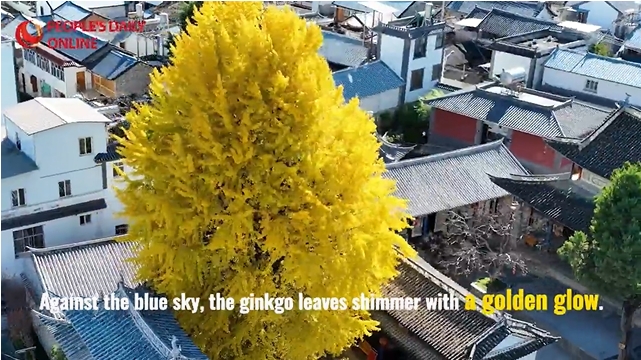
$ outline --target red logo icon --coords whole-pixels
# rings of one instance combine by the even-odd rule
[[[15,34],[15,39],[17,43],[23,47],[35,47],[42,40],[43,36],[43,32],[42,27],[29,21],[24,21],[17,26]],[[30,34],[28,30],[29,25],[35,26],[36,31],[35,35]]]

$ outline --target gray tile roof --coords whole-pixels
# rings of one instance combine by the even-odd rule
[[[1,178],[3,179],[16,176],[37,170],[38,168],[34,161],[23,152],[17,149],[13,143],[6,137],[2,139],[1,162]]]
[[[505,196],[507,192],[493,184],[487,174],[492,174],[496,176],[507,176],[511,174],[527,174],[527,172],[500,140],[490,143],[424,157],[388,164],[383,177],[396,180],[396,196],[409,200],[408,210],[410,215],[415,216],[425,215],[462,206]]]
[[[521,2],[509,1],[452,1],[446,6],[450,10],[466,14],[471,13],[476,6],[487,10],[496,9],[504,10],[507,12],[532,17],[538,16],[545,8],[545,3],[534,1],[525,1]]]
[[[70,245],[38,249],[31,249],[32,259],[41,282],[36,287],[62,297],[67,296],[81,296],[90,297],[100,293],[107,294],[114,292],[119,281],[124,280],[124,286],[135,288],[141,284],[136,278],[136,266],[128,260],[135,256],[136,244],[128,242],[121,242],[111,239],[101,239]]]
[[[48,317],[42,314],[36,313],[39,318],[51,331],[65,354],[73,353],[74,357],[66,356],[71,359],[95,360],[110,359],[130,359],[134,353],[137,360],[164,360],[170,358],[172,336],[175,337],[180,350],[181,359],[187,360],[191,359],[206,360],[207,358],[194,344],[180,327],[170,311],[138,311],[132,308],[128,310],[106,310],[103,302],[99,302],[99,310],[72,310],[64,312],[64,319],[57,319]],[[134,290],[119,286],[113,294],[118,298],[127,298],[133,303],[135,293],[142,297],[145,292],[138,290]]]
[[[641,83],[641,64],[614,58],[606,57],[594,54],[559,48],[555,50],[545,62],[543,67],[581,75],[591,78],[635,87],[639,87]]]
[[[92,64],[88,64],[88,69],[92,72],[100,76],[109,80],[114,80],[136,65],[139,61],[134,57],[129,55],[113,47],[111,50]]]
[[[45,98],[39,97],[34,99],[14,105],[3,110],[3,114],[14,124],[29,135],[61,126],[71,123],[109,123],[110,120],[81,99],[73,98]]]
[[[490,11],[490,10],[475,6],[472,10],[466,17],[466,18],[483,19]]]
[[[355,67],[361,65],[367,60],[369,51],[364,45],[362,40],[327,31],[322,31],[323,38],[323,42],[319,51],[320,55],[324,57],[328,62],[349,67]]]
[[[476,29],[482,31],[484,35],[487,34],[500,38],[527,33],[550,28],[561,30],[555,23],[550,21],[537,19],[526,15],[511,12],[499,9],[494,9],[486,15]]]
[[[502,92],[502,88],[494,83],[490,85],[452,93],[440,98],[425,101],[428,105],[443,110],[534,135],[547,138],[563,137],[578,138],[582,137],[602,124],[611,112],[582,103],[571,98],[566,98],[529,89],[522,89],[518,96]]]
[[[355,97],[362,98],[377,95],[389,90],[397,89],[404,85],[404,81],[382,61],[380,60],[366,64],[353,68],[344,69],[333,73],[333,78],[336,86],[343,86],[343,95],[346,101]]]
[[[494,183],[529,205],[548,218],[556,221],[576,231],[584,231],[588,230],[594,210],[594,203],[592,199],[582,194],[581,189],[573,185],[569,174],[553,175],[514,176],[506,177],[491,177]]]
[[[518,345],[493,360],[516,360],[558,340],[545,331],[537,328],[530,324],[516,321],[501,312],[486,316],[480,312],[461,309],[457,310],[429,311],[423,307],[416,311],[399,311],[373,312],[371,317],[381,322],[382,330],[415,359],[426,360],[481,360],[495,348],[500,342],[513,333],[518,333],[532,340],[539,340],[534,347],[529,343]],[[392,282],[383,288],[383,293],[387,298],[410,297],[428,298],[445,292],[463,299],[470,293],[439,272],[419,257],[411,260],[406,259],[398,266],[399,274]]]
[[[641,25],[639,25],[628,35],[624,44],[625,47],[628,48],[634,49],[638,51],[641,51]]]
[[[550,146],[580,166],[604,178],[609,178],[614,170],[623,166],[625,162],[641,162],[641,111],[633,108],[622,108],[612,114],[608,120],[600,127],[583,140],[552,139],[547,141]]]
[[[383,159],[385,163],[393,163],[399,161],[414,149],[416,145],[405,145],[396,144],[392,143],[387,140],[386,135],[381,136],[377,135],[380,145],[379,152],[379,156]]]
[[[82,7],[77,5],[71,1],[67,1],[62,4],[55,9],[54,9],[53,13],[67,20],[72,21],[79,21],[84,19],[91,15],[91,11]]]

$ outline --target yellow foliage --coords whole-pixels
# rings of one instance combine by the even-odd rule
[[[378,158],[374,121],[353,102],[344,105],[342,90],[336,88],[326,61],[317,54],[323,38],[318,26],[309,26],[293,12],[272,7],[264,9],[261,2],[207,2],[195,16],[197,26],[191,25],[175,42],[173,66],[152,74],[152,102],[127,115],[131,125],[121,151],[135,171],[125,177],[127,187],[118,194],[130,219],[130,238],[142,244],[140,277],[149,280],[156,290],[169,296],[190,295],[205,298],[216,292],[238,299],[252,293],[295,298],[299,292],[312,297],[357,297],[362,293],[380,293],[381,286],[395,276],[398,256],[393,247],[398,246],[407,256],[414,253],[397,232],[406,227],[405,202],[392,196],[395,184],[381,177],[385,167]],[[268,312],[252,312],[242,316],[238,312],[208,311],[202,314],[177,313],[180,323],[211,359],[314,359],[327,352],[336,354],[378,325],[366,313],[350,311],[299,311],[295,309],[280,315]]]

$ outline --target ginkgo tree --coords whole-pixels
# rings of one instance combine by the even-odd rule
[[[406,227],[405,201],[394,197],[395,184],[381,177],[385,167],[378,157],[374,120],[353,100],[345,104],[341,89],[335,87],[327,62],[317,54],[323,38],[318,27],[307,23],[290,10],[264,6],[259,2],[206,2],[194,15],[195,23],[177,37],[173,53],[173,64],[159,73],[154,71],[150,87],[152,101],[127,115],[130,126],[120,152],[134,170],[125,177],[126,184],[118,195],[130,220],[130,239],[139,243],[140,274],[157,292],[172,296],[198,296],[205,302],[209,294],[219,293],[237,300],[248,295],[297,298],[299,293],[312,297],[343,297],[349,299],[365,294],[380,294],[381,287],[395,276],[400,255],[413,256],[413,251],[398,233]],[[179,322],[211,359],[315,359],[327,353],[334,354],[375,329],[378,324],[363,311],[299,311],[297,303],[293,310],[280,314],[269,311],[254,311],[244,315],[237,311],[176,312]]]

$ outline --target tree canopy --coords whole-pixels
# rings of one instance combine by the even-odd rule
[[[385,166],[379,158],[374,120],[353,100],[345,104],[341,89],[335,87],[327,62],[317,54],[323,38],[319,27],[307,23],[290,10],[264,6],[259,2],[207,2],[193,15],[198,25],[187,25],[187,31],[177,35],[172,66],[152,74],[150,103],[141,105],[126,116],[130,124],[120,150],[132,172],[124,176],[127,185],[118,194],[130,223],[129,240],[139,242],[140,275],[158,292],[171,296],[185,295],[206,298],[215,292],[238,300],[251,294],[296,298],[301,293],[310,297],[344,297],[348,299],[364,294],[380,294],[381,287],[395,276],[400,253],[413,257],[414,252],[398,233],[408,226],[404,200],[394,197],[394,183],[381,177]],[[316,359],[325,353],[338,353],[378,325],[364,311],[299,311],[297,307],[280,315],[262,310],[242,315],[237,311],[176,312],[182,326],[212,359]]]
[[[577,232],[566,242],[560,250],[561,255],[567,258],[576,276],[580,281],[584,281],[603,294],[622,298],[624,300],[622,320],[624,336],[623,343],[627,342],[626,332],[630,331],[633,312],[641,306],[641,269],[638,264],[641,257],[641,164],[626,164],[624,167],[614,172],[609,185],[605,187],[595,201],[596,206],[589,233]]]

